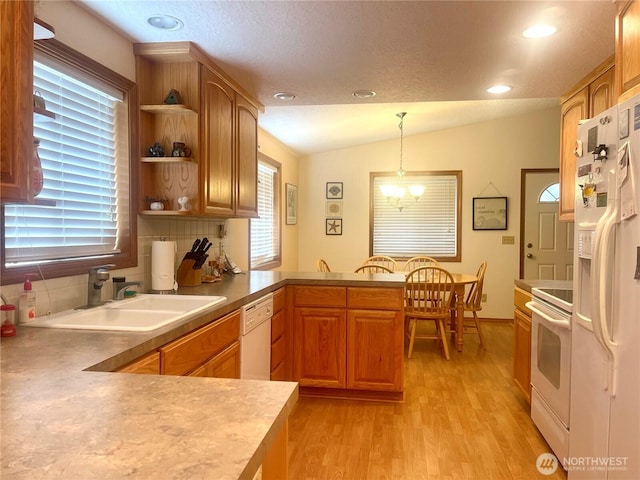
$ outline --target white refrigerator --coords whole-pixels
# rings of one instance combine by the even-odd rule
[[[561,460],[568,473],[569,480],[582,479],[640,479],[640,217],[637,213],[640,206],[640,95],[612,108],[583,124],[578,128],[576,183],[577,194],[575,207],[573,305],[572,326],[570,428],[569,457]]]

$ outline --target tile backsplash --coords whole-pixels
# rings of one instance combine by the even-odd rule
[[[127,281],[143,281],[142,287],[131,287],[145,293],[151,288],[151,249],[152,241],[164,238],[168,241],[175,241],[177,246],[175,264],[176,270],[186,251],[190,250],[195,239],[206,237],[214,244],[208,252],[210,259],[215,259],[219,253],[221,242],[223,251],[232,243],[232,233],[228,230],[225,219],[212,219],[181,217],[148,217],[138,216],[138,267],[110,271],[110,277],[118,276],[126,277]],[[36,312],[38,316],[74,308],[87,303],[87,290],[88,274],[41,280],[32,279],[33,289],[36,293]],[[22,290],[22,284],[1,286],[2,292],[9,302],[18,305],[18,298]],[[104,283],[102,295],[103,301],[112,298],[112,281]],[[221,241],[219,237],[220,226],[224,227],[226,235]]]

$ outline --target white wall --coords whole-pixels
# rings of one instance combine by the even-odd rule
[[[486,260],[488,264],[484,290],[488,299],[481,316],[489,318],[511,318],[513,307],[513,280],[519,275],[520,171],[524,168],[558,167],[559,159],[560,106],[524,115],[404,138],[403,167],[409,171],[440,170],[462,170],[462,262],[444,263],[445,268],[459,273],[475,273],[481,261]],[[399,160],[399,139],[314,155],[301,160],[299,170],[300,186],[299,241],[299,270],[315,271],[318,257],[326,258],[333,271],[353,271],[369,254],[369,172],[397,171]],[[508,196],[508,231],[473,231],[471,205],[475,196]],[[339,236],[325,236],[325,184],[330,181],[343,182],[344,190],[343,234]],[[516,237],[513,245],[501,245],[503,234]]]

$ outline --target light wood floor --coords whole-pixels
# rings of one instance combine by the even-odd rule
[[[413,358],[405,361],[405,402],[400,404],[301,397],[289,421],[289,478],[297,480],[466,479],[566,479],[561,467],[554,475],[542,476],[535,467],[537,456],[550,450],[529,417],[527,404],[521,397],[511,378],[513,325],[506,323],[485,323],[484,330],[488,345],[487,351],[481,351],[476,335],[465,335],[465,351],[460,354],[452,346],[451,361],[444,360],[435,342],[428,340],[416,341]]]

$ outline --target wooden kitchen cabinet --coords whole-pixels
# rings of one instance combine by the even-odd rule
[[[141,120],[141,178],[140,211],[145,214],[166,215],[171,214],[208,215],[222,217],[257,217],[257,129],[258,111],[263,107],[217,67],[203,51],[189,42],[134,44],[138,82],[140,86]],[[190,158],[179,159],[163,158],[149,158],[147,152],[152,143],[160,142],[167,156],[171,156],[172,144],[176,141],[183,142],[192,150]],[[179,91],[182,105],[161,105],[171,89]],[[166,211],[149,211],[150,199],[164,198]],[[189,202],[188,212],[178,210],[177,198],[187,195]]]
[[[258,111],[256,107],[237,94],[236,96],[236,174],[237,178],[236,187],[235,216],[247,218],[257,217],[257,185],[258,165],[257,160],[258,142],[257,138],[258,130]]]
[[[33,80],[34,2],[10,1],[1,0],[0,5],[0,92],[2,103],[0,110],[0,201],[5,202],[28,202],[32,200],[30,167],[33,154]]]
[[[402,391],[403,383],[404,338],[403,333],[404,316],[403,311],[403,289],[361,288],[348,287],[347,293],[348,316],[347,321],[347,389]]]
[[[295,377],[301,386],[341,388],[346,388],[346,310],[342,308],[296,307],[294,311],[295,335],[294,341],[297,352],[295,366]]]
[[[513,374],[514,381],[522,392],[528,404],[530,404],[531,394],[530,378],[531,366],[531,312],[525,305],[531,298],[531,294],[515,286],[514,291],[514,351]]]
[[[189,376],[200,377],[225,378],[240,378],[240,342],[236,341],[221,352],[217,354],[201,366],[195,369]]]
[[[286,331],[285,289],[284,287],[277,290],[273,293],[273,311],[271,327],[271,380],[286,380],[286,354],[287,350]]]
[[[237,373],[234,378],[239,378],[239,355],[235,355],[236,349],[227,350],[239,341],[240,329],[240,311],[235,311],[168,344],[160,347],[160,370],[162,375],[187,375],[197,371],[198,375],[203,376],[208,372],[213,372],[219,369],[225,372],[229,372],[235,368]],[[214,364],[206,366],[211,360]],[[204,367],[203,371],[197,370]],[[224,350],[224,354],[218,357]]]
[[[572,91],[561,98],[561,128],[560,151],[560,185],[559,220],[565,222],[572,222],[574,217],[574,210],[576,195],[575,174],[576,158],[574,153],[579,121],[592,117],[613,106],[617,100],[614,87],[615,79],[614,57],[610,57],[576,85]]]
[[[339,390],[337,394],[343,396],[355,391],[402,393],[403,383],[403,310],[402,289],[381,288],[296,286],[293,290],[294,320],[294,379],[303,387],[319,387]]]
[[[160,354],[158,351],[154,351],[116,370],[117,372],[122,373],[151,374],[160,374]]]
[[[620,101],[628,100],[633,95],[640,93],[640,1],[636,0],[632,1],[618,1],[618,13],[616,19],[615,59],[616,65],[616,84]]]

